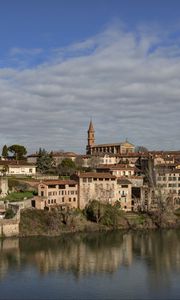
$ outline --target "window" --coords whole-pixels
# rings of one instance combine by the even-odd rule
[[[48,199],[48,204],[50,204],[50,199]]]
[[[71,202],[71,198],[69,198],[69,202]]]
[[[41,191],[41,195],[43,198],[44,194],[44,191]]]
[[[88,178],[88,182],[92,183],[90,182],[92,182],[92,178]]]
[[[59,189],[65,189],[65,185],[59,185]]]
[[[75,196],[73,199],[74,203],[76,200]]]
[[[83,178],[83,182],[85,183],[86,182],[86,178]]]
[[[62,202],[64,202],[64,197],[62,197]]]

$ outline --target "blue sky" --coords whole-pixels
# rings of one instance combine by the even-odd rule
[[[143,145],[151,149],[180,149],[179,117],[180,101],[179,76],[180,78],[180,0],[174,0],[108,0],[65,0],[30,0],[1,0],[0,5],[0,101],[1,105],[0,120],[0,135],[1,145],[19,143],[27,146],[29,152],[37,150],[40,146],[50,150],[69,150],[84,153],[86,144],[86,133],[89,120],[92,116],[96,132],[96,142],[101,143],[122,141],[127,138],[136,145]]]

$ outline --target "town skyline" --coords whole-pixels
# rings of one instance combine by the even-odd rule
[[[28,149],[28,153],[33,153],[40,147],[50,150],[56,150],[73,151],[77,153],[85,153],[88,126],[91,116],[95,127],[96,142],[100,144],[105,143],[123,142],[127,139],[136,146],[144,146],[150,150],[180,150],[179,117],[180,105],[179,72],[180,64],[179,17],[180,5],[179,1],[150,1],[110,1],[75,1],[54,1],[54,6],[49,0],[36,2],[32,1],[27,5],[20,0],[15,3],[2,1],[0,16],[1,21],[0,37],[3,42],[0,51],[0,81],[1,93],[0,97],[1,109],[0,119],[1,135],[1,145],[22,144]]]

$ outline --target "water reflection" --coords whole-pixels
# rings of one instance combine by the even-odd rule
[[[165,285],[170,281],[171,272],[180,272],[180,232],[175,230],[167,231],[141,232],[126,233],[120,232],[97,233],[68,235],[56,238],[34,238],[12,239],[0,240],[0,279],[2,280],[9,272],[21,270],[29,266],[35,268],[41,276],[51,272],[71,272],[77,278],[88,274],[103,273],[108,273],[112,274],[123,267],[128,268],[139,261],[143,262],[148,274],[150,284],[154,287],[162,284]]]

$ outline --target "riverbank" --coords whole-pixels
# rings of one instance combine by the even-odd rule
[[[123,213],[119,214],[117,219],[115,223],[102,221],[96,222],[89,221],[82,211],[76,210],[72,212],[49,211],[45,211],[33,209],[26,209],[21,211],[21,215],[19,229],[19,236],[23,237],[32,236],[58,236],[65,233],[76,232],[84,232],[107,231],[116,229],[133,230],[143,230],[163,228],[180,228],[180,216],[172,213],[171,214],[163,213],[153,213],[149,214],[141,213]]]

